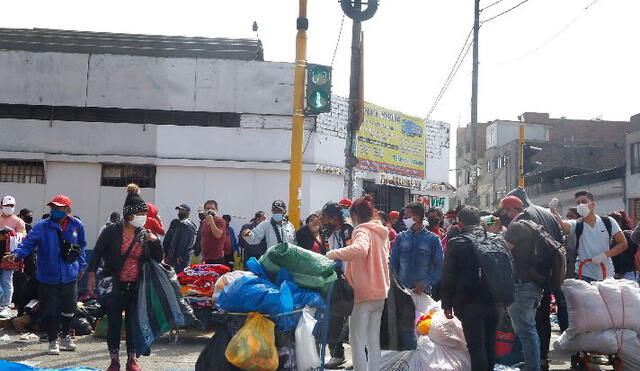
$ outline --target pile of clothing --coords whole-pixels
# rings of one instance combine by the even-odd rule
[[[215,305],[212,299],[215,284],[220,276],[229,273],[230,269],[226,265],[210,264],[195,264],[189,266],[177,276],[181,289],[186,301],[194,308],[211,308]]]
[[[603,281],[590,283],[575,279],[568,279],[563,283],[562,290],[565,296],[569,315],[569,328],[555,341],[554,346],[556,350],[567,353],[588,352],[603,354],[616,354],[622,361],[624,370],[640,370],[640,339],[638,335],[640,331],[640,288],[636,282],[624,279],[619,280],[609,279]]]

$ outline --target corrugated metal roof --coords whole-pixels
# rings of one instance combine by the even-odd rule
[[[18,29],[0,28],[0,49],[42,52],[88,53],[95,54],[118,54],[140,56],[200,58],[246,60],[264,60],[263,50],[261,41],[257,39],[236,39],[151,35],[79,31],[44,29]]]

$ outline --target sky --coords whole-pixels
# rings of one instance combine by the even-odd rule
[[[640,0],[558,0],[529,0],[511,12],[482,25],[480,33],[479,121],[499,119],[515,120],[523,112],[548,112],[553,117],[624,120],[640,111],[640,33],[637,28],[637,19],[640,9]],[[138,0],[84,1],[68,0],[22,0],[3,2],[2,27],[23,28],[49,28],[112,32],[236,38],[257,37],[251,27],[255,20],[259,26],[258,34],[264,45],[266,60],[293,62],[295,54],[295,22],[298,12],[298,0],[208,0],[156,1]],[[419,117],[426,117],[473,25],[473,0],[381,0],[377,14],[362,25],[365,35],[365,100]],[[343,14],[337,0],[309,0],[308,62],[330,65],[336,46],[333,81],[334,93],[348,97],[351,29],[351,19],[345,18],[339,44],[338,37]],[[454,127],[467,124],[470,119],[471,57],[470,52],[431,118],[448,122]],[[482,12],[481,19],[485,20],[517,4],[523,0],[503,0]],[[482,8],[496,0],[481,0]]]

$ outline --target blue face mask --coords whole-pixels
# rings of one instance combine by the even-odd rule
[[[59,209],[52,208],[50,213],[50,217],[53,221],[57,222],[61,220],[67,215],[66,212],[58,210]]]
[[[273,213],[272,218],[276,223],[282,222],[284,217],[284,214],[274,214]]]

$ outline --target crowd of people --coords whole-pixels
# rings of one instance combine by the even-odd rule
[[[141,266],[149,259],[168,264],[179,274],[194,261],[209,264],[220,264],[239,269],[251,258],[259,258],[272,246],[282,243],[292,243],[336,261],[336,269],[353,286],[355,306],[350,317],[331,316],[328,340],[331,359],[325,368],[339,368],[346,362],[344,344],[348,342],[352,349],[354,369],[374,371],[380,368],[380,329],[383,310],[393,275],[401,286],[417,295],[426,294],[441,302],[446,318],[457,317],[462,323],[473,371],[493,370],[496,358],[496,331],[506,312],[523,347],[525,370],[537,371],[549,368],[548,357],[551,333],[550,302],[554,295],[558,308],[558,324],[563,331],[569,326],[562,291],[554,284],[551,264],[540,264],[537,249],[541,237],[566,249],[566,277],[573,278],[580,269],[580,278],[587,281],[601,280],[610,277],[640,280],[635,258],[640,234],[623,211],[597,216],[595,196],[585,190],[575,194],[575,205],[563,216],[558,213],[557,202],[552,201],[549,208],[533,205],[520,187],[501,200],[497,210],[481,211],[472,206],[460,206],[455,210],[426,209],[421,202],[408,203],[401,211],[377,211],[370,196],[327,203],[320,210],[309,215],[297,231],[288,219],[286,203],[278,199],[272,203],[270,215],[260,210],[237,232],[230,226],[231,216],[219,214],[218,202],[209,199],[197,208],[198,220],[191,220],[191,205],[176,205],[176,216],[166,230],[155,206],[144,201],[138,186],[128,185],[122,213],[114,211],[100,231],[89,262],[86,258],[85,226],[71,211],[72,201],[64,195],[55,196],[47,205],[51,212],[34,225],[32,211],[24,209],[15,215],[16,200],[10,195],[2,199],[0,219],[0,241],[5,244],[0,275],[0,317],[10,318],[12,301],[20,315],[29,299],[38,298],[43,309],[51,356],[76,349],[70,330],[78,295],[78,283],[87,272],[87,290],[100,294],[108,315],[107,347],[111,358],[110,371],[120,370],[120,341],[123,312],[126,331],[127,370],[139,370],[132,338],[132,319],[138,310],[136,298],[141,277]],[[484,253],[502,254],[506,262],[502,273],[486,265]],[[511,274],[499,281],[496,276],[505,272]]]

